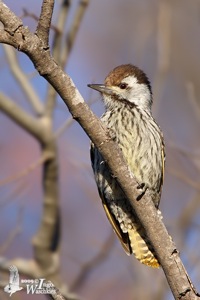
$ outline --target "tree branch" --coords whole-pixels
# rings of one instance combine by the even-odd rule
[[[22,127],[32,135],[41,141],[43,141],[45,137],[44,136],[43,132],[41,129],[40,122],[34,118],[22,109],[15,103],[6,96],[0,93],[0,110],[2,110],[5,114],[19,125]]]
[[[4,50],[12,73],[19,85],[23,91],[26,97],[29,101],[37,115],[41,116],[44,112],[44,108],[40,100],[32,86],[27,78],[27,77],[21,69],[17,60],[16,53],[13,48],[6,46],[8,45],[3,45]]]
[[[48,48],[49,46],[49,33],[51,22],[53,12],[54,4],[54,0],[43,0],[42,8],[36,31],[36,33],[40,40],[43,41],[44,47],[44,48]]]
[[[32,13],[30,13],[27,9],[23,8],[22,11],[23,9],[23,15],[21,17],[22,19],[26,17],[29,17],[34,20],[38,22],[39,18],[36,14]],[[56,32],[58,32],[58,29],[56,25],[55,26],[52,24],[51,23],[50,29],[51,29]]]
[[[45,268],[49,265],[49,260],[52,255],[57,251],[60,239],[60,226],[59,203],[58,175],[58,162],[57,147],[55,139],[54,140],[53,136],[49,143],[45,143],[42,150],[43,155],[52,154],[51,159],[45,161],[44,165],[43,174],[43,190],[44,195],[43,214],[39,230],[35,235],[32,241],[34,248],[35,258],[39,264],[41,266]]]
[[[61,54],[61,65],[64,66],[65,66],[68,59],[70,53],[74,44],[75,39],[77,35],[78,30],[85,12],[87,7],[89,4],[89,0],[80,0],[79,4],[74,17],[73,20],[70,30],[66,37],[66,44],[64,48],[63,46],[63,50]]]
[[[53,49],[53,56],[55,60],[59,63],[61,62],[61,54],[60,56],[61,51],[62,41],[62,37],[64,33],[65,26],[69,11],[70,4],[68,1],[64,0],[63,1],[58,15],[56,25],[57,23],[57,30],[55,33],[54,37],[52,51]]]
[[[159,0],[159,8],[157,16],[158,16],[157,23],[157,53],[158,51],[157,60],[157,70],[156,75],[154,81],[154,95],[157,99],[161,99],[162,94],[164,86],[166,76],[169,68],[170,62],[171,40],[171,21],[172,5],[172,1],[161,0],[160,2]],[[154,108],[154,111],[158,116],[159,112],[159,103],[161,102],[157,102],[157,104]]]
[[[15,15],[13,19],[13,13],[1,0],[0,5],[0,19],[4,26],[4,30],[9,33],[9,35],[13,36],[17,29],[23,25],[23,24],[22,20]]]
[[[42,42],[25,27],[20,27],[15,33],[24,36],[19,49],[28,55],[41,75],[53,86],[66,104],[72,115],[79,123],[99,150],[110,168],[111,172],[122,188],[145,229],[164,271],[175,299],[189,300],[194,299],[199,299],[199,297],[195,292],[187,273],[180,259],[179,254],[160,217],[147,191],[140,201],[136,201],[138,194],[137,183],[129,169],[117,144],[111,139],[107,130],[97,117],[93,114],[85,102],[69,76],[63,72],[51,57],[49,52],[42,47]],[[5,8],[0,1],[0,20]],[[12,19],[15,20],[15,15],[12,13]]]
[[[7,44],[13,46],[15,48],[17,48],[19,45],[19,41],[16,40],[16,35],[15,38],[7,32],[4,30],[0,29],[0,43]]]

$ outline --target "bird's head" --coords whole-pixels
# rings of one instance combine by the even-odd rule
[[[127,65],[122,65],[117,67],[109,73],[105,80],[104,84],[89,84],[88,86],[102,93],[103,99],[107,107],[113,107],[116,105],[116,101],[120,101],[131,105],[132,106],[136,106],[141,109],[151,110],[152,100],[152,93],[150,83],[145,73],[137,67],[130,64],[125,64]]]

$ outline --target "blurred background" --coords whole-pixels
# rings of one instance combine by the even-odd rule
[[[62,39],[55,58],[66,70],[93,111],[100,117],[104,110],[100,95],[86,87],[88,83],[102,83],[110,70],[121,64],[132,63],[143,69],[151,81],[154,97],[153,114],[163,131],[166,147],[166,165],[165,178],[160,208],[164,217],[164,221],[179,250],[187,270],[196,288],[200,291],[200,176],[200,140],[199,135],[200,121],[199,78],[200,62],[199,58],[200,48],[200,1],[192,1],[150,0],[100,0],[90,0],[87,6],[77,0],[67,1],[59,0],[55,3],[50,42],[52,52],[55,45],[55,37],[60,30]],[[52,116],[52,132],[57,133],[56,144],[58,148],[59,192],[59,200],[61,227],[61,237],[59,241],[60,273],[63,281],[74,294],[83,299],[99,300],[124,299],[130,300],[149,299],[159,300],[173,299],[162,270],[156,270],[143,266],[133,257],[127,257],[115,236],[107,220],[98,195],[90,164],[89,150],[90,142],[80,126],[74,121],[70,121],[70,115],[66,106],[57,96]],[[0,225],[0,256],[10,260],[19,257],[26,259],[35,258],[31,241],[40,226],[43,212],[43,190],[42,181],[43,165],[40,161],[41,155],[40,143],[21,127],[16,124],[8,114],[1,112],[0,117]],[[20,68],[42,104],[47,101],[49,86],[45,80],[38,75],[29,59],[22,53],[14,51],[17,60],[9,65],[9,49],[0,45],[0,92],[21,107],[27,114],[35,117],[27,96],[12,69],[15,63]],[[15,14],[22,18],[24,24],[34,33],[40,13],[42,1],[4,0]],[[12,299],[47,299],[41,295],[27,296],[25,292],[13,294]],[[57,30],[64,4],[68,6],[62,29]],[[78,31],[73,35],[73,29],[75,17],[78,21]],[[1,291],[1,299],[8,299],[9,295]],[[0,276],[0,280],[7,280],[5,274]],[[80,9],[82,4],[82,15],[78,15]],[[70,41],[70,32],[73,37]]]

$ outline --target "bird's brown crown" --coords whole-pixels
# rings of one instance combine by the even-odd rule
[[[117,86],[121,83],[123,79],[129,76],[134,76],[136,77],[139,84],[146,84],[151,92],[151,87],[150,82],[148,78],[144,72],[142,70],[135,66],[130,64],[125,64],[127,65],[121,65],[113,69],[108,75],[105,80],[105,85],[110,86]]]

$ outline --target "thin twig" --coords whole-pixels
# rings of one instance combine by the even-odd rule
[[[168,142],[167,146],[171,148],[176,150],[177,151],[181,154],[190,159],[195,158],[199,159],[200,157],[200,152],[194,152],[194,149],[191,149],[191,147],[189,147],[189,144],[187,148],[182,146],[179,146],[176,142],[168,141]],[[174,139],[175,141],[175,138]]]
[[[0,186],[3,186],[20,179],[25,176],[27,176],[31,172],[35,170],[35,168],[41,165],[46,161],[49,159],[51,159],[52,155],[50,154],[45,153],[38,159],[32,163],[27,167],[23,170],[18,173],[8,177],[0,181]]]
[[[72,282],[71,288],[72,290],[76,290],[76,289],[81,287],[81,285],[83,285],[85,281],[93,269],[97,268],[98,265],[108,258],[108,257],[116,239],[113,233],[113,231],[111,231],[108,237],[104,243],[103,244],[100,250],[94,258],[88,262],[87,262],[83,265],[80,273],[73,283]]]
[[[54,135],[55,138],[57,138],[61,136],[65,130],[66,130],[73,124],[75,120],[70,116],[56,131]],[[91,97],[90,99],[87,103],[90,108],[94,102],[95,103],[97,100],[97,98],[92,99]]]
[[[9,248],[12,243],[17,236],[18,235],[21,233],[22,229],[22,220],[24,209],[22,206],[19,209],[18,213],[17,222],[16,226],[14,228],[7,237],[3,244],[0,248],[0,256],[4,254]]]
[[[76,11],[73,19],[73,23],[72,23],[69,31],[66,37],[66,43],[64,47],[63,48],[61,55],[61,65],[64,66],[66,65],[68,59],[74,44],[77,34],[78,31],[84,15],[89,4],[89,0],[80,0]]]
[[[56,131],[54,135],[56,139],[57,138],[60,137],[66,129],[67,129],[73,124],[74,120],[72,117],[69,117]]]
[[[23,194],[25,194],[27,192],[27,188],[28,186],[26,181],[25,180],[21,182],[19,182],[21,183],[16,186],[18,187],[13,188],[10,192],[8,196],[3,198],[3,197],[1,198],[0,203],[0,209],[14,201],[15,199],[20,198],[21,198]]]
[[[193,108],[193,110],[198,120],[200,120],[200,108],[198,100],[197,102],[197,97],[196,97],[194,84],[192,82],[189,81],[186,83],[186,87],[188,95],[188,99],[190,103]]]
[[[185,176],[183,172],[181,172],[176,169],[168,167],[167,169],[167,173],[168,172],[172,175],[180,179],[184,182],[186,183],[193,188],[199,191],[200,191],[200,187],[199,182],[195,182],[192,178],[191,180],[190,178]]]
[[[37,15],[34,14],[29,12],[27,9],[23,8],[23,15],[21,16],[22,20],[24,17],[29,17],[36,21],[37,23],[39,19]],[[60,33],[57,26],[54,26],[52,23],[50,27],[53,31],[54,31],[58,33]]]
[[[196,193],[194,197],[189,201],[188,202],[182,211],[180,216],[178,220],[177,221],[177,225],[180,229],[181,234],[181,238],[179,242],[179,246],[182,250],[183,248],[184,243],[186,240],[186,236],[190,227],[191,226],[188,226],[192,224],[192,220],[195,214],[198,210],[200,206],[199,197],[199,193],[200,192]]]

